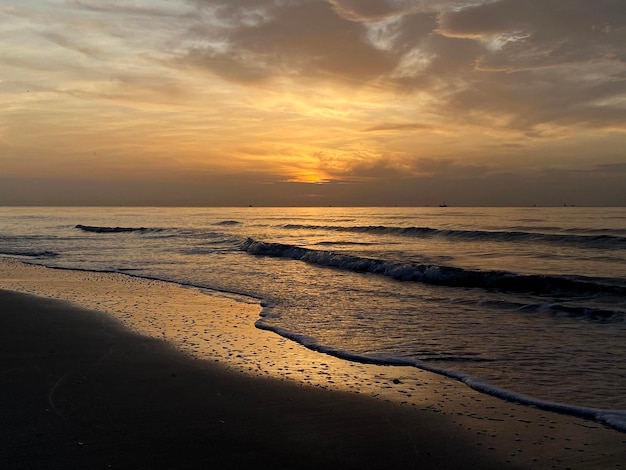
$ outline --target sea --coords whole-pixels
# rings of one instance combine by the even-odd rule
[[[260,313],[256,326],[302,344],[311,349],[349,361],[421,368],[456,379],[481,392],[534,406],[590,417],[614,415],[622,423],[613,426],[626,430],[626,208],[540,207],[510,208],[421,207],[417,208],[257,208],[58,208],[0,207],[0,255],[48,267],[114,272],[247,296],[258,300]]]

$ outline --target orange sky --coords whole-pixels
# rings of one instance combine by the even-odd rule
[[[295,205],[428,205],[445,201],[457,205],[626,204],[626,8],[621,0],[205,0],[10,0],[0,5],[0,204]]]

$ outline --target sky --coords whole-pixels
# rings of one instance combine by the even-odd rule
[[[453,205],[463,206],[588,205],[626,205],[626,1],[620,0],[3,0],[0,4],[0,205],[17,205],[322,206]]]

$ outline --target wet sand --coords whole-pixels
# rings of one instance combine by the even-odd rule
[[[479,394],[464,385],[417,369],[351,364],[309,350],[252,326],[261,309],[256,302],[234,296],[212,295],[166,283],[136,279],[122,275],[46,269],[0,260],[0,288],[11,290],[0,291],[0,430],[1,468],[67,468],[69,461],[74,468],[252,468],[300,467],[385,468],[402,465],[407,468],[619,468],[626,460],[626,435],[593,422],[524,407]]]

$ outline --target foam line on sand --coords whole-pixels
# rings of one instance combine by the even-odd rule
[[[0,260],[0,335],[2,339],[0,376],[3,386],[2,414],[6,461],[16,465],[2,468],[36,468],[44,460],[57,469],[66,457],[81,459],[91,468],[164,468],[178,460],[179,468],[201,468],[209,463],[232,469],[254,464],[264,468],[292,463],[306,469],[343,461],[343,468],[383,468],[395,464],[423,468],[618,468],[626,459],[626,435],[593,422],[525,407],[480,394],[455,381],[413,368],[355,364],[314,352],[254,326],[261,309],[256,300],[186,288],[174,284],[135,278],[126,275],[50,269],[9,260]],[[31,293],[39,298],[14,293]]]

